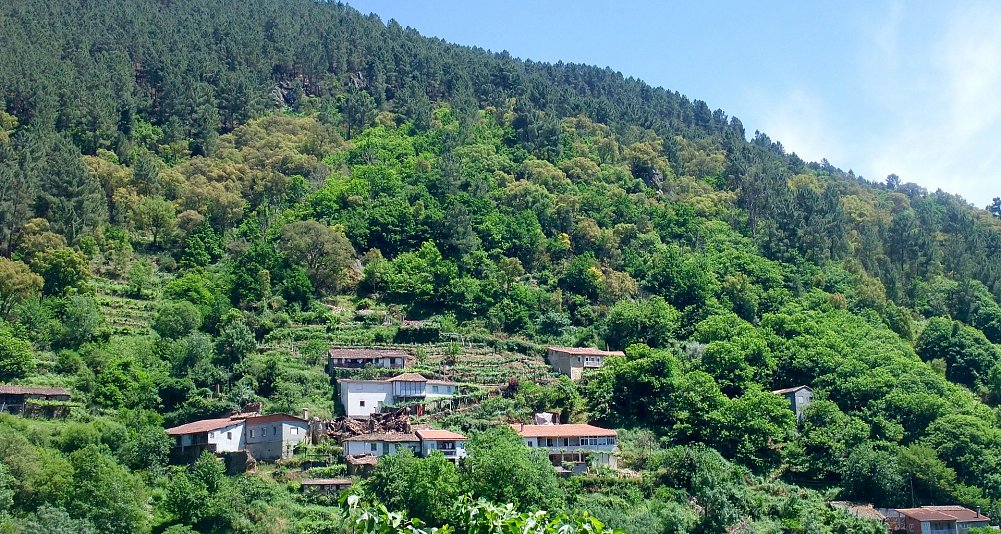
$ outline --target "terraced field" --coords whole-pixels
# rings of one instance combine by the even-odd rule
[[[503,385],[513,378],[525,381],[547,382],[555,378],[541,355],[529,354],[493,347],[481,342],[470,343],[455,335],[455,341],[427,343],[394,343],[398,327],[371,324],[355,321],[346,321],[335,325],[303,325],[277,329],[269,334],[260,347],[262,351],[278,351],[296,356],[320,366],[325,363],[325,354],[328,347],[380,347],[405,349],[415,356],[415,371],[464,383],[491,385]]]
[[[107,321],[108,325],[114,334],[128,335],[133,334],[143,334],[148,332],[155,311],[156,303],[155,299],[138,299],[125,296],[127,287],[124,283],[104,278],[93,278],[95,289],[95,299]]]

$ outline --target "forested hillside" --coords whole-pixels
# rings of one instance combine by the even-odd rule
[[[303,0],[21,1],[0,7],[0,383],[63,386],[74,393],[67,418],[51,421],[0,416],[0,529],[15,532],[344,532],[358,510],[300,494],[284,469],[227,477],[210,461],[171,467],[165,426],[222,415],[257,400],[270,412],[331,414],[335,389],[321,367],[328,346],[412,344],[423,370],[479,385],[507,384],[507,394],[445,422],[473,435],[482,459],[475,466],[408,458],[383,462],[372,479],[353,490],[366,505],[382,504],[433,525],[463,525],[469,510],[413,494],[413,486],[516,505],[508,514],[545,509],[567,521],[590,521],[584,512],[626,532],[862,532],[880,527],[828,509],[824,500],[851,499],[886,506],[957,503],[1001,516],[1001,200],[985,211],[943,191],[931,192],[893,176],[870,182],[824,162],[806,163],[761,132],[748,137],[739,120],[694,99],[587,65],[535,63],[435,40],[341,5]],[[635,475],[560,480],[492,424],[543,410],[622,429],[620,464]],[[541,346],[600,346],[627,352],[579,384],[545,375]],[[773,389],[809,384],[818,398],[800,423]],[[460,343],[443,344],[415,338],[411,326]]]

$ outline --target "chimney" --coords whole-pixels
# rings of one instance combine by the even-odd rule
[[[976,517],[979,518],[981,514],[981,507],[978,505],[976,508]]]
[[[220,384],[218,383],[216,384],[215,385],[215,393],[216,397],[220,396]]]
[[[303,419],[308,421],[309,419],[309,412],[308,408],[304,408],[303,411]]]

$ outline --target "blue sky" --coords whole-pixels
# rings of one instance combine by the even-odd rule
[[[759,129],[809,161],[826,158],[836,166],[879,181],[892,172],[930,189],[959,194],[981,208],[1001,192],[1001,2],[856,1],[664,2],[568,0],[534,1],[462,1],[348,0],[355,8],[456,43],[506,51],[517,57],[539,61],[565,61],[607,66],[656,86],[676,90],[740,118],[749,134]]]

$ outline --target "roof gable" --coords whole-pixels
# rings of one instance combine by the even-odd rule
[[[468,439],[464,435],[446,430],[434,429],[420,429],[415,432],[417,436],[423,440],[434,441],[438,440],[461,441]]]
[[[20,386],[8,385],[0,385],[0,394],[19,395],[45,395],[50,396],[61,395],[70,396],[69,392],[63,388],[49,387]]]
[[[421,375],[416,373],[409,372],[407,373],[403,373],[394,377],[386,379],[385,381],[390,382],[402,381],[411,382],[427,382],[427,379]]]
[[[232,426],[238,426],[243,424],[243,420],[236,420],[228,418],[221,418],[200,420],[191,422],[170,428],[166,429],[167,435],[180,435],[193,434],[212,431]]]
[[[812,390],[809,386],[803,385],[787,388],[775,390],[772,391],[773,394],[784,395],[800,391],[801,390],[806,390],[812,392]]]
[[[624,352],[620,351],[607,351],[591,347],[569,347],[549,346],[547,350],[556,352],[560,352],[577,356],[624,356]]]
[[[522,424],[510,424],[511,428],[520,435],[527,438],[550,437],[613,437],[618,435],[615,430],[607,429],[587,424],[534,425]]]

